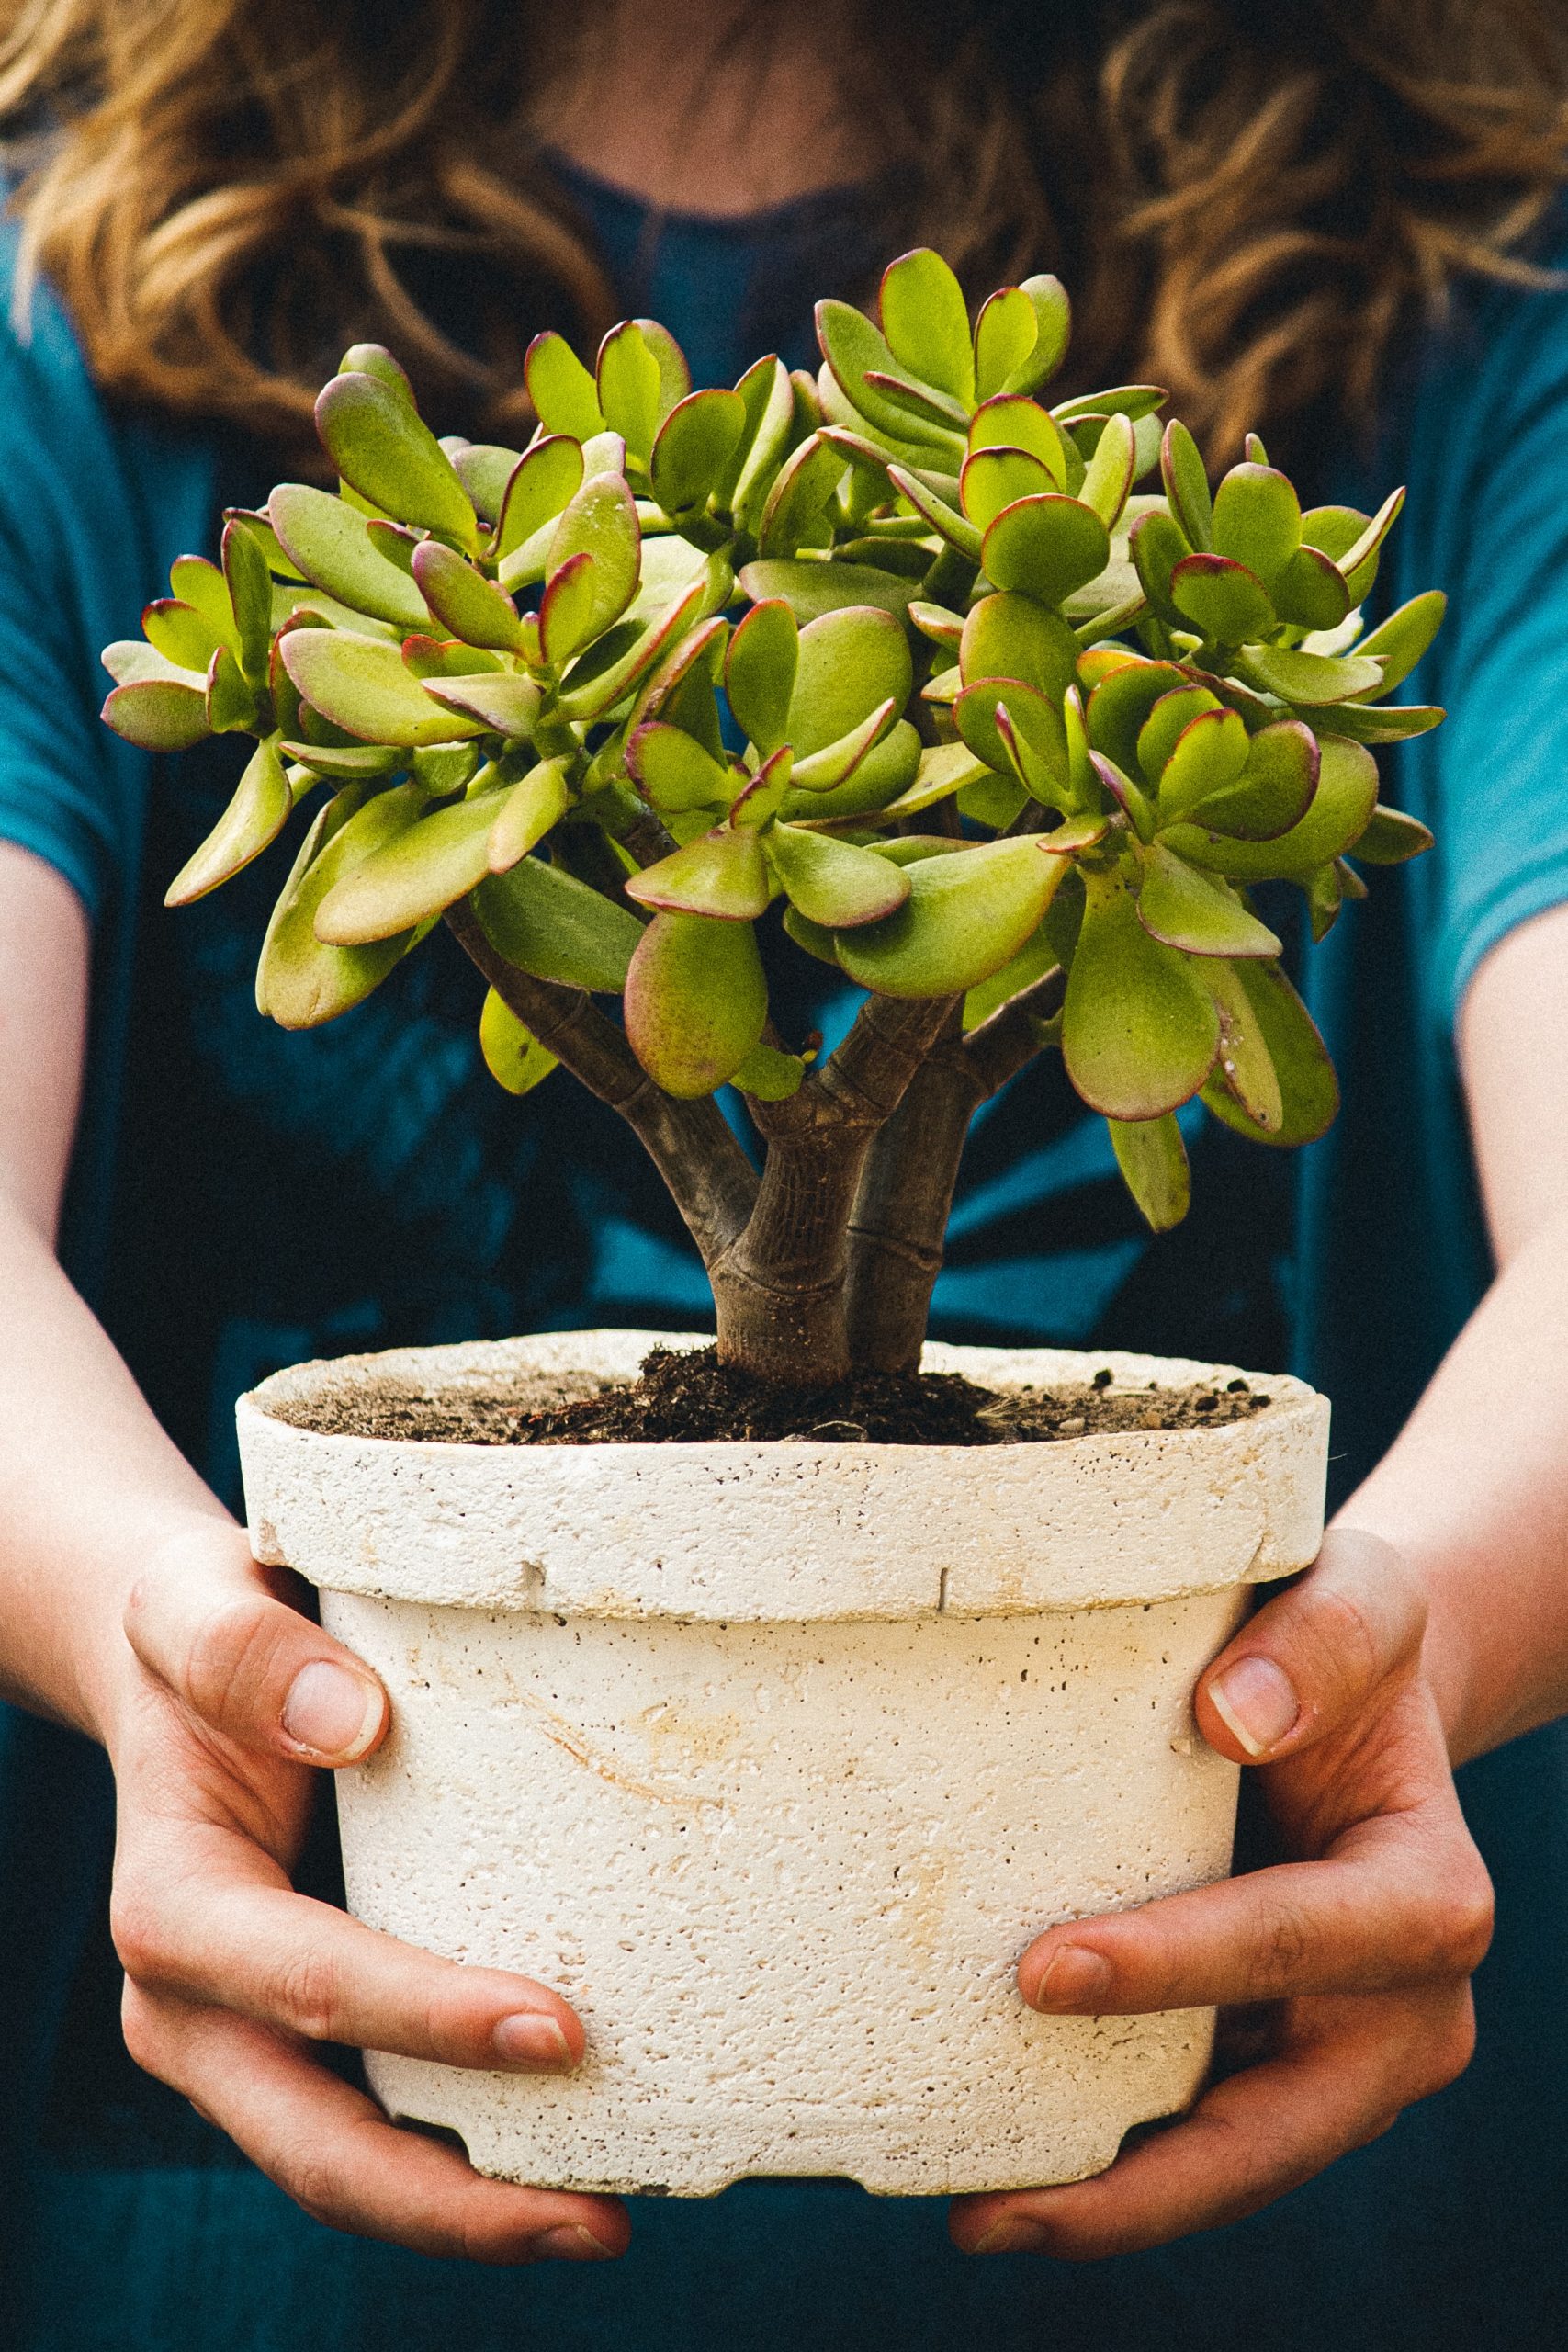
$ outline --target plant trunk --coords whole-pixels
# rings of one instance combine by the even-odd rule
[[[716,1304],[718,1357],[726,1365],[764,1381],[793,1386],[827,1389],[848,1377],[852,1365],[846,1313],[849,1217],[871,1136],[869,1130],[828,1125],[774,1137],[769,1146],[757,1203],[744,1230],[708,1269]]]
[[[918,1372],[965,1136],[984,1090],[964,1055],[956,1007],[947,1029],[908,1087],[897,1112],[876,1136],[864,1163],[851,1216],[846,1310],[850,1351],[856,1369],[899,1374]]]

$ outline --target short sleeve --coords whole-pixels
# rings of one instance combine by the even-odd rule
[[[1403,748],[1396,797],[1434,828],[1438,842],[1420,878],[1427,935],[1429,1007],[1449,1035],[1468,982],[1484,956],[1515,926],[1568,899],[1568,290],[1551,287],[1492,292],[1447,339],[1416,397],[1410,441],[1410,494],[1397,588],[1401,597],[1438,586],[1450,595],[1450,612],[1436,646],[1400,697],[1437,701],[1450,713],[1440,729]]]
[[[0,239],[0,836],[37,854],[65,876],[96,923],[131,894],[151,762],[104,727],[98,716],[108,684],[98,656],[110,639],[138,633],[141,607],[164,587],[171,555],[210,536],[209,465],[191,445],[111,419],[96,390],[66,317],[46,288],[39,288],[19,318],[14,300],[15,232]]]

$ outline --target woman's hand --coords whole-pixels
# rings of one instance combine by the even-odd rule
[[[1426,1604],[1393,1550],[1376,1536],[1345,1528],[1329,1533],[1315,1567],[1253,1618],[1201,1679],[1196,1702],[1200,1730],[1220,1754],[1260,1770],[1271,1818],[1292,1861],[1123,1913],[1055,1928],[1029,1947],[1017,1971],[1023,1998],[1047,2014],[1120,2015],[1217,2004],[1243,2014],[1222,2022],[1222,2074],[1184,2120],[1143,2140],[1098,2177],[1066,2187],[958,2199],[950,2222],[955,2243],[972,2252],[1032,2251],[1081,2260],[1142,2248],[1246,2216],[1386,2130],[1405,2106],[1450,2084],[1468,2063],[1474,2033],[1469,1981],[1491,1938],[1491,1884],[1461,1815],[1437,1708],[1420,1669]]]
[[[112,1927],[126,1974],[124,2036],[136,2063],[180,2091],[312,2216],[333,2226],[435,2254],[503,2264],[553,2257],[586,2261],[621,2253],[630,2233],[623,2209],[611,2199],[537,2191],[480,2177],[452,2148],[392,2126],[370,2098],[316,2062],[312,2043],[343,2043],[482,2068],[565,2071],[582,2056],[583,2030],[565,2001],[526,1978],[444,1961],[372,1930],[291,1889],[289,1871],[304,1834],[315,1769],[355,1763],[386,1736],[389,1702],[370,1669],[280,1598],[278,1580],[252,1563],[243,1534],[215,1522],[166,1555],[134,1586],[125,1621],[135,1659],[108,1737],[119,1795]]]

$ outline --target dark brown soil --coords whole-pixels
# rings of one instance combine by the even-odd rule
[[[721,1365],[713,1348],[685,1353],[656,1349],[647,1359],[636,1384],[597,1385],[588,1394],[552,1396],[537,1381],[511,1392],[428,1394],[388,1385],[296,1407],[274,1407],[279,1417],[325,1434],[483,1444],[814,1440],[832,1442],[967,1445],[1044,1442],[1119,1431],[1211,1427],[1246,1418],[1271,1402],[1239,1378],[1220,1390],[1115,1388],[1108,1368],[1084,1385],[1055,1390],[991,1391],[953,1374],[863,1374],[828,1392],[766,1387]]]

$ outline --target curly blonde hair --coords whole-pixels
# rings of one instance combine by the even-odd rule
[[[1162,0],[1074,10],[917,0],[901,19],[898,71],[878,96],[900,196],[898,230],[939,245],[976,289],[1025,268],[1057,267],[1078,302],[1074,372],[1161,380],[1220,458],[1255,424],[1289,430],[1325,406],[1367,410],[1400,328],[1441,303],[1461,274],[1524,277],[1568,172],[1568,12],[1551,0]],[[389,340],[468,429],[513,430],[524,416],[520,356],[530,332],[548,322],[590,337],[613,317],[613,292],[580,220],[547,178],[524,133],[528,12],[509,0],[0,0],[0,116],[9,126],[27,268],[45,270],[67,304],[99,381],[118,397],[300,444],[321,376],[350,338]],[[463,342],[447,333],[434,287],[459,275],[465,290]]]

